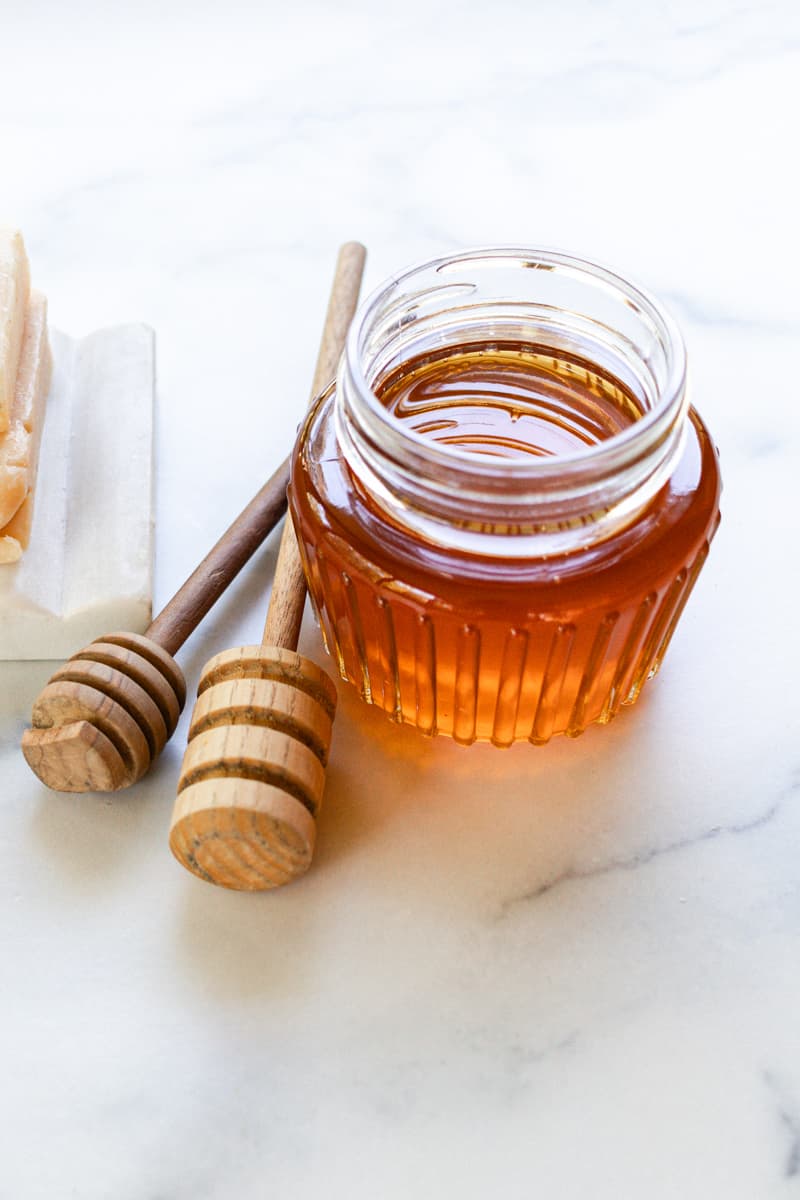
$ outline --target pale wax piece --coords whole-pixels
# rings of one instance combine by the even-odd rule
[[[129,325],[101,331],[78,341],[52,330],[53,371],[41,444],[36,500],[29,546],[18,562],[0,567],[0,659],[65,659],[104,633],[120,630],[142,633],[150,622],[152,589],[154,340],[152,331],[143,325]]]
[[[8,430],[22,344],[25,319],[30,290],[29,267],[22,237],[19,231],[0,227],[0,434]]]

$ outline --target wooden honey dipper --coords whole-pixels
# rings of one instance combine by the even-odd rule
[[[23,733],[22,750],[31,770],[51,789],[68,792],[113,791],[131,786],[146,773],[176,728],[187,695],[182,670],[173,657],[285,512],[289,464],[288,457],[225,533],[142,636],[128,631],[105,634],[77,653],[53,674],[33,705],[32,726]]]
[[[304,873],[311,863],[337,696],[333,682],[319,666],[296,652],[307,589],[292,520],[286,520],[261,644],[224,651],[207,662],[201,677],[170,830],[170,847],[180,863],[202,879],[236,890],[261,890],[279,886]],[[333,376],[358,299],[366,251],[359,243],[348,243],[340,252],[311,391],[312,401]]]
[[[123,631],[104,635],[70,658],[51,678],[33,705],[32,726],[22,736],[22,750],[29,765],[42,782],[54,790],[69,792],[113,791],[128,787],[143,777],[175,730],[185,702],[186,687],[182,671],[173,657],[286,511],[289,460],[288,456],[142,635]],[[329,316],[336,318],[326,338],[336,338],[352,297],[357,296],[364,255],[363,248],[347,244],[340,251]],[[336,359],[326,350],[324,368],[333,374]]]

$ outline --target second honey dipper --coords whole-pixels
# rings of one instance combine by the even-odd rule
[[[322,668],[296,652],[306,593],[300,556],[291,520],[286,519],[262,643],[223,652],[208,661],[200,680],[172,821],[169,846],[181,864],[204,880],[237,890],[263,890],[284,884],[307,870],[312,858],[336,700],[336,688]],[[350,242],[341,249],[311,392],[312,400],[333,377],[358,300],[365,255],[363,246]]]

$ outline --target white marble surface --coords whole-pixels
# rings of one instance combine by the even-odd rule
[[[77,335],[114,321],[143,320],[157,328],[159,360],[156,603],[162,602],[284,453],[305,398],[337,242],[355,235],[369,246],[368,287],[404,263],[471,243],[553,244],[611,262],[671,302],[690,344],[695,400],[720,443],[726,487],[723,526],[662,673],[637,710],[577,741],[503,752],[418,740],[343,693],[316,866],[301,884],[260,898],[220,892],[191,878],[170,860],[165,838],[186,721],[149,780],[115,799],[50,795],[27,773],[16,744],[47,664],[0,665],[0,921],[2,925],[0,1195],[18,1200],[226,1200],[230,1197],[514,1197],[770,1200],[800,1194],[800,756],[797,715],[798,242],[797,135],[800,11],[792,0],[736,5],[725,0],[467,4],[253,3],[2,4],[0,123],[2,218],[24,226],[37,283],[49,293],[53,323]],[[190,644],[181,659],[192,682],[212,651],[258,637],[275,546],[268,546]],[[320,651],[310,624],[305,648]]]

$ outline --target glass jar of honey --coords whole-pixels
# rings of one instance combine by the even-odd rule
[[[342,675],[392,718],[467,744],[479,738],[504,747],[521,738],[541,745],[555,734],[579,735],[590,722],[608,723],[658,669],[719,522],[719,473],[716,452],[700,416],[687,404],[685,347],[673,320],[649,294],[597,264],[551,251],[493,248],[454,254],[402,272],[384,283],[361,307],[352,324],[336,381],[317,399],[299,435],[292,467],[289,504],[323,638]]]

